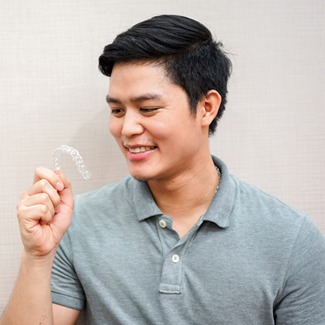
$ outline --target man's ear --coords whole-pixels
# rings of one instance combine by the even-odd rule
[[[221,95],[215,90],[209,90],[206,95],[202,97],[198,104],[198,109],[200,113],[201,111],[202,117],[202,126],[209,126],[218,113],[222,99]]]

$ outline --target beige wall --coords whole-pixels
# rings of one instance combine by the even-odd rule
[[[108,115],[104,101],[108,80],[97,71],[97,58],[103,47],[119,32],[139,21],[160,13],[174,13],[186,15],[202,21],[214,31],[216,36],[223,41],[233,60],[234,70],[230,85],[228,108],[216,135],[211,140],[211,151],[226,161],[232,173],[260,187],[310,215],[325,235],[325,197],[324,193],[325,175],[325,113],[324,104],[325,0],[200,0],[177,1],[173,0],[154,1],[140,0],[53,0],[0,0],[0,130],[1,138],[0,161],[1,170],[0,259],[0,313],[4,306],[16,276],[21,248],[15,208],[19,193],[31,183],[33,171],[38,165],[53,166],[51,152],[61,144],[69,144],[79,149],[94,177],[88,183],[81,178],[69,157],[63,158],[63,167],[71,179],[76,193],[91,189],[116,180],[127,173],[124,162],[107,130]]]

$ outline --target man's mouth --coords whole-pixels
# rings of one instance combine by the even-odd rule
[[[152,150],[156,148],[155,146],[140,146],[142,147],[128,148],[128,150],[129,152],[135,154],[141,153]]]

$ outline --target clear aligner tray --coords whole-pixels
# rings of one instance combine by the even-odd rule
[[[61,146],[54,150],[53,152],[53,156],[55,169],[60,169],[60,158],[63,153],[65,153],[71,156],[77,167],[79,172],[85,180],[89,180],[91,178],[91,174],[88,170],[83,160],[83,159],[77,149],[67,145],[61,145]]]

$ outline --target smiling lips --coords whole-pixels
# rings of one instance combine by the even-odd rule
[[[141,161],[145,160],[148,156],[150,156],[153,151],[158,147],[154,146],[136,146],[132,147],[126,146],[127,150],[127,158],[131,161]]]
[[[156,148],[155,146],[144,146],[140,147],[128,148],[128,151],[133,154],[137,154],[147,152],[145,151],[150,151]]]

